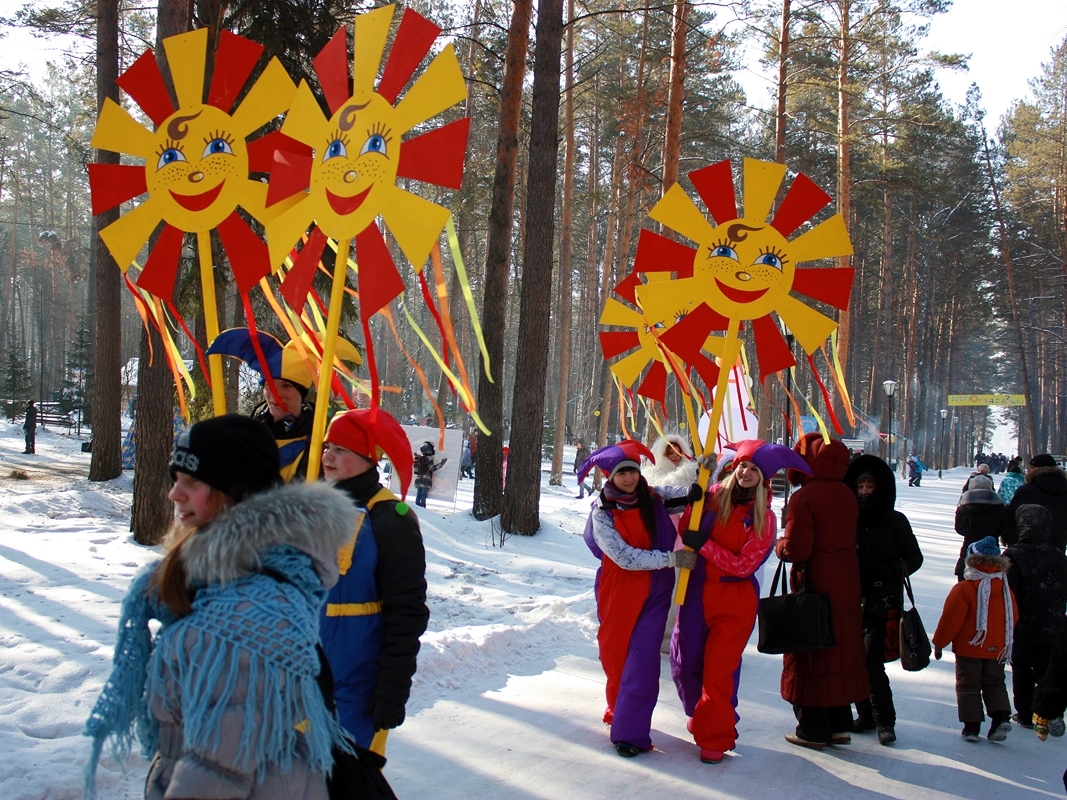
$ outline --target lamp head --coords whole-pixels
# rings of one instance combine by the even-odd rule
[[[939,413],[940,413],[940,416],[943,421],[947,419],[948,415],[948,410],[946,409],[941,409]]]
[[[887,397],[893,397],[894,395],[897,383],[896,381],[890,379],[883,382],[883,389]]]

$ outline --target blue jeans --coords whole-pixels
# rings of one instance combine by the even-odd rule
[[[416,489],[416,498],[415,502],[417,506],[426,507],[426,501],[429,490],[429,488],[421,487]]]

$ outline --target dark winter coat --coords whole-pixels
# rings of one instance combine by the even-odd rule
[[[416,489],[423,488],[428,489],[432,489],[433,483],[433,474],[444,466],[447,462],[447,458],[443,458],[440,462],[436,462],[433,455],[420,454],[415,456],[413,465],[414,485]]]
[[[1014,632],[1015,639],[1044,642],[1053,642],[1064,620],[1067,607],[1067,556],[1048,542],[1048,533],[1039,529],[1021,531],[1019,542],[1006,549],[1003,554],[1011,563],[1011,569],[1007,572],[1009,585],[1016,597],[1020,618]]]
[[[1056,637],[1051,656],[1043,680],[1037,684],[1032,705],[1033,713],[1048,719],[1055,719],[1063,715],[1067,707],[1067,620],[1061,625]]]
[[[1053,525],[1050,542],[1063,553],[1067,547],[1067,474],[1060,467],[1041,467],[1030,470],[1026,475],[1025,484],[1017,489],[1008,507],[1013,519],[1016,510],[1020,505],[1033,504],[1044,506],[1052,513]]]
[[[23,429],[27,432],[34,431],[37,425],[37,419],[38,413],[36,407],[32,406],[28,406],[26,410]]]
[[[955,515],[955,530],[964,539],[954,571],[958,578],[963,579],[964,564],[970,545],[988,536],[1009,545],[1014,540],[1015,530],[1011,514],[1005,506],[997,493],[990,489],[971,489],[962,494]]]
[[[894,509],[896,494],[894,474],[888,465],[875,455],[863,455],[854,460],[850,465],[844,479],[845,483],[855,494],[859,476],[870,472],[877,487],[860,508],[857,530],[857,547],[860,566],[861,586],[865,612],[884,615],[886,609],[901,609],[903,605],[903,577],[917,571],[923,563],[923,557],[907,517]]]
[[[776,553],[782,560],[793,562],[791,577],[795,588],[802,567],[806,573],[806,591],[829,595],[836,645],[822,650],[784,655],[780,695],[791,704],[809,707],[830,707],[843,706],[869,697],[870,689],[862,636],[860,569],[856,546],[858,506],[855,494],[842,482],[849,465],[849,450],[838,440],[825,444],[820,434],[809,434],[795,447],[812,469],[812,478],[804,477],[802,486],[790,499],[785,519],[785,536],[776,544]],[[795,471],[789,477],[796,482]]]
[[[274,437],[279,450],[282,477],[287,482],[305,480],[307,472],[307,450],[311,441],[314,418],[314,407],[306,400],[302,403],[299,416],[290,416],[278,421],[270,414],[268,403],[262,402],[253,409],[251,417],[267,426]]]
[[[412,510],[400,515],[397,510],[398,502],[395,497],[372,503],[373,498],[382,491],[377,470],[372,470],[337,484],[360,507],[367,508],[376,549],[377,559],[374,569],[374,583],[381,606],[381,652],[373,695],[373,720],[376,730],[388,722],[390,728],[403,722],[422,634],[427,628],[429,613],[426,603],[425,552],[418,521]],[[332,665],[335,655],[326,649]]]

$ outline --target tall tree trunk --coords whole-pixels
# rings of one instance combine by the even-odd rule
[[[490,381],[486,363],[480,360],[478,395],[480,414],[492,431],[489,435],[479,431],[475,457],[474,516],[481,521],[501,513],[503,493],[502,455],[504,351],[507,298],[518,151],[518,134],[522,102],[522,90],[526,67],[532,0],[514,0],[508,35],[508,42],[498,124],[496,166],[489,220],[482,316],[486,347],[496,382]]]
[[[688,0],[675,0],[672,17],[673,24],[672,29],[670,69],[667,108],[667,119],[663,150],[663,170],[662,189],[664,193],[679,179],[680,147],[684,90],[684,80],[686,68],[686,49],[687,17],[690,9]]]
[[[559,376],[555,415],[555,430],[550,484],[562,486],[563,462],[563,450],[567,425],[569,391],[572,307],[572,259],[573,241],[572,237],[575,133],[574,128],[573,70],[574,32],[574,0],[568,0],[567,46],[565,56],[564,96],[565,160],[563,178],[562,214],[560,242],[559,319],[557,327],[559,344],[558,356]]]
[[[92,235],[94,246],[94,297],[96,302],[93,317],[92,339],[95,344],[93,414],[93,443],[89,475],[91,481],[105,481],[121,476],[121,392],[120,381],[121,359],[121,276],[119,268],[108,250],[99,239],[99,231],[118,219],[120,209],[116,208],[94,217]],[[102,110],[105,99],[109,98],[118,103],[118,0],[99,0],[97,7],[97,107]],[[97,150],[96,163],[119,164],[119,153]]]
[[[509,475],[505,490],[501,524],[504,531],[531,535],[539,528],[540,473],[545,395],[544,391],[548,354],[547,348],[549,327],[546,323],[551,303],[554,242],[554,215],[557,173],[560,93],[560,60],[562,41],[562,0],[539,0],[536,31],[527,188],[527,223],[524,247],[516,373],[522,380],[516,380],[512,406],[512,448],[509,455]]]
[[[151,325],[146,331],[142,330],[139,361],[136,412],[137,431],[136,435],[137,461],[135,470],[131,527],[135,540],[143,544],[156,544],[165,533],[174,514],[167,496],[170,486],[168,464],[173,441],[174,389],[173,379],[165,359],[162,339]],[[158,0],[156,54],[163,54],[163,39],[186,32],[190,24],[190,0]],[[164,64],[163,69],[164,78],[169,86],[171,77],[170,64]]]

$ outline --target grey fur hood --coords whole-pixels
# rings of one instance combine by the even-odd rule
[[[1004,505],[1003,500],[995,491],[988,489],[970,489],[962,494],[958,503],[959,506],[970,505]]]
[[[1003,556],[993,556],[974,553],[967,556],[965,563],[967,567],[978,569],[982,571],[989,572],[1001,571],[1006,573],[1011,568],[1011,563],[1009,559]]]
[[[275,545],[290,545],[308,554],[313,559],[316,571],[325,588],[330,589],[338,580],[337,552],[353,534],[357,511],[351,500],[341,491],[321,482],[287,485],[249,498],[224,511],[210,524],[200,529],[183,544],[181,556],[185,566],[189,585],[199,586],[231,582],[244,575],[258,571],[260,564],[259,555]]]

